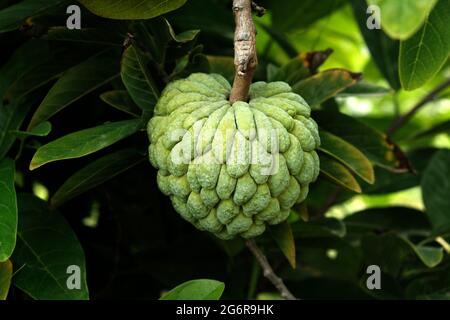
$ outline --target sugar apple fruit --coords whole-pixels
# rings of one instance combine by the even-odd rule
[[[251,85],[249,93],[249,102],[238,101],[231,105],[228,99],[231,87],[226,79],[217,74],[194,73],[187,78],[169,83],[162,93],[148,126],[150,162],[158,169],[157,180],[160,191],[170,197],[175,209],[181,216],[199,229],[211,232],[221,239],[231,239],[238,235],[245,238],[255,237],[263,233],[267,224],[274,225],[286,220],[293,206],[305,200],[310,183],[316,180],[319,173],[319,158],[315,150],[320,144],[317,124],[310,116],[310,108],[301,96],[292,92],[291,87],[285,82],[256,82]]]

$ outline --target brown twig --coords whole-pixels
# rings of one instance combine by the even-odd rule
[[[234,40],[234,53],[235,75],[233,85],[230,96],[230,103],[232,104],[237,101],[247,101],[249,89],[252,82],[253,75],[257,65],[256,44],[256,31],[252,16],[252,0],[233,0],[233,10],[235,17],[235,22],[236,26]]]
[[[439,93],[450,85],[450,78],[445,81],[436,87],[428,94],[421,100],[409,111],[395,120],[394,121],[387,131],[387,136],[392,136],[394,132],[404,125],[408,121],[425,105],[430,102],[434,100]]]
[[[249,249],[253,254],[257,260],[263,270],[263,274],[277,289],[280,292],[281,296],[287,300],[296,300],[295,296],[293,295],[285,285],[282,279],[276,275],[264,254],[257,245],[254,240],[246,240],[246,244]]]

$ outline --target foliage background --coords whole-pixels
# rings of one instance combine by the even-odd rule
[[[166,82],[199,71],[220,73],[231,80],[234,72],[232,63],[234,26],[230,0],[173,0],[161,8],[158,0],[147,1],[146,11],[128,0],[129,8],[118,9],[96,0],[82,0],[82,30],[66,30],[67,0],[40,1],[34,0],[16,1],[0,0],[0,274],[0,299],[56,299],[159,298],[163,292],[192,279],[216,279],[186,284],[188,297],[177,291],[167,298],[196,298],[253,299],[280,298],[241,240],[222,242],[182,221],[156,187],[156,172],[146,159],[148,141],[144,127]],[[314,108],[313,116],[323,131],[322,172],[306,203],[294,209],[288,222],[257,238],[276,271],[298,298],[382,299],[449,299],[450,293],[449,233],[450,229],[450,88],[444,87],[388,139],[386,133],[395,119],[409,111],[437,86],[449,80],[450,0],[408,1],[408,10],[390,5],[401,1],[368,1],[381,7],[383,30],[369,30],[366,26],[368,4],[362,0],[269,0],[257,2],[268,10],[262,18],[255,17],[259,66],[254,80],[287,80]],[[81,265],[83,276],[82,290],[66,290],[66,265]],[[375,263],[382,269],[382,290],[366,290],[366,268]],[[385,14],[403,10],[403,16]],[[94,13],[116,18],[97,17]]]

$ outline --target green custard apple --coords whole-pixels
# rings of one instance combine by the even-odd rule
[[[175,209],[181,216],[199,229],[211,232],[221,239],[231,239],[237,236],[252,238],[263,233],[267,225],[276,225],[286,220],[292,207],[307,197],[309,184],[317,179],[319,172],[319,158],[315,150],[319,147],[320,141],[317,124],[310,116],[310,108],[301,96],[292,92],[291,87],[285,82],[256,82],[251,85],[248,102],[237,101],[231,105],[228,99],[231,89],[229,82],[219,74],[194,73],[187,78],[169,83],[162,93],[148,126],[150,162],[158,169],[157,180],[160,191],[170,197]]]

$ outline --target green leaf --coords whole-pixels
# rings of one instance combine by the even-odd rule
[[[149,58],[143,54],[140,50],[136,48],[132,45],[126,49],[123,55],[121,63],[121,74],[122,80],[128,92],[133,100],[142,110],[147,111],[152,110],[159,97],[159,91],[148,69]]]
[[[368,4],[378,6],[380,10],[381,22],[382,27],[391,38],[405,40],[414,34],[422,25],[430,12],[436,3],[436,0],[403,0],[399,1],[385,0],[368,0]]]
[[[435,233],[446,232],[450,231],[450,154],[450,150],[442,149],[437,152],[432,158],[427,167],[423,175],[421,183],[423,200],[426,208],[426,212],[433,226]]]
[[[16,130],[12,131],[17,137],[22,138],[33,136],[41,137],[46,136],[51,132],[52,126],[50,122],[46,121],[44,121],[39,124],[31,130],[29,131],[22,131]]]
[[[362,0],[352,0],[352,4],[354,13],[354,17],[358,24],[361,33],[376,65],[391,87],[393,89],[397,91],[400,87],[400,83],[398,71],[398,64],[399,42],[398,40],[394,40],[390,38],[380,29],[367,29],[367,20],[368,16],[366,12],[367,8],[367,3]]]
[[[292,231],[295,238],[313,238],[336,237],[343,238],[346,234],[346,228],[345,224],[341,221],[337,219],[333,218],[323,218],[323,219],[304,222],[300,220],[293,224],[292,225]]]
[[[99,96],[104,102],[113,107],[119,110],[129,114],[135,117],[139,117],[142,111],[137,107],[129,95],[127,91],[123,90],[116,90],[110,91],[104,93]]]
[[[86,8],[95,14],[102,17],[113,19],[133,20],[140,19],[150,19],[174,10],[182,6],[187,0],[149,0],[145,1],[139,0],[129,0],[125,1],[119,0],[111,0],[106,2],[102,0],[79,0]]]
[[[28,127],[28,129],[31,129],[41,122],[47,120],[51,117],[82,97],[94,90],[109,82],[118,76],[119,72],[117,63],[118,57],[116,51],[109,51],[109,50],[98,55],[94,56],[82,63],[70,69],[55,83],[46,96],[33,115]]]
[[[284,33],[280,32],[272,27],[270,27],[262,23],[258,23],[258,21],[256,21],[256,25],[261,27],[280,47],[288,56],[292,58],[298,55],[298,51],[294,46],[289,40]]]
[[[196,280],[192,280],[184,283],[176,287],[165,294],[159,300],[219,300],[225,288],[225,284],[221,282],[215,280],[201,279]]]
[[[420,260],[429,268],[432,268],[440,264],[443,259],[443,248],[427,246],[423,245],[415,245],[410,241],[404,237],[401,237],[409,246]]]
[[[410,138],[412,139],[417,139],[434,137],[436,135],[443,133],[450,133],[450,119],[446,121],[442,122],[428,129],[423,130],[416,133]]]
[[[321,129],[320,133],[321,143],[320,150],[329,155],[348,167],[351,171],[368,183],[373,184],[375,180],[374,171],[373,167],[369,159],[358,149],[344,140],[335,135]]]
[[[361,75],[342,69],[330,69],[314,75],[298,82],[292,86],[292,91],[299,94],[312,106],[316,106],[339,93],[349,86],[353,85],[361,79]]]
[[[45,300],[84,300],[90,298],[86,282],[86,273],[84,252],[74,232],[61,215],[57,213],[50,213],[45,202],[29,194],[18,195],[19,210],[21,218],[19,222],[17,246],[12,259],[19,270],[13,280],[15,285],[34,299]],[[76,290],[70,290],[67,285],[70,274],[68,270],[68,266],[76,266],[80,268],[80,282],[81,288]]]
[[[408,207],[401,207],[391,206],[393,207],[379,208],[372,208],[353,213],[344,219],[344,223],[349,227],[355,228],[366,229],[363,231],[367,233],[367,229],[381,232],[385,231],[396,232],[427,232],[432,228],[425,213]]]
[[[55,7],[68,3],[68,0],[26,0],[18,3],[0,11],[0,32],[6,32],[14,30],[20,27],[28,17],[42,13],[46,13],[47,12]]]
[[[399,58],[399,73],[402,86],[405,90],[412,90],[420,87],[433,78],[446,62],[449,56],[450,50],[450,28],[447,27],[450,25],[450,0],[439,0],[435,7],[426,20],[422,28],[412,37],[405,41],[401,42]]]
[[[109,24],[107,29],[87,27],[84,27],[80,30],[75,29],[73,30],[67,29],[67,27],[51,27],[47,32],[46,39],[53,41],[71,42],[89,44],[93,45],[116,46],[122,46],[123,44],[124,37],[123,33],[126,33],[126,30],[123,31],[118,28],[116,24],[113,25]]]
[[[273,26],[282,31],[291,31],[298,29],[305,28],[322,18],[337,10],[345,4],[346,0],[321,0],[319,5],[316,0],[306,0],[298,1],[293,4],[291,0],[270,0],[267,8],[272,14]]]
[[[33,69],[43,64],[43,62],[47,61],[48,57],[51,53],[48,46],[48,42],[36,39],[28,41],[15,50],[11,57],[0,69],[0,97],[3,98],[6,91],[16,80],[28,73]],[[0,99],[0,105],[2,99]]]
[[[207,58],[209,63],[210,69],[210,73],[216,73],[220,74],[226,78],[230,83],[232,83],[234,76],[235,70],[234,63],[234,59],[233,57],[225,56],[216,56],[208,55]]]
[[[392,92],[391,91],[391,90],[387,88],[372,84],[363,82],[359,82],[354,85],[351,86],[342,91],[337,95],[340,97],[349,97],[354,96],[369,97],[373,97],[384,96]]]
[[[357,193],[361,193],[361,188],[354,176],[350,173],[348,169],[339,162],[324,154],[320,154],[320,173],[334,183],[343,187],[349,190]]]
[[[293,269],[297,268],[296,267],[296,250],[295,241],[291,227],[291,225],[286,221],[282,223],[271,227],[270,229],[270,233],[272,237],[275,241],[289,262]]]
[[[13,266],[10,260],[8,260],[4,262],[0,262],[0,301],[2,300],[6,300],[9,290],[11,283],[13,268]]]
[[[125,149],[102,157],[92,162],[78,171],[65,181],[63,185],[55,192],[50,202],[52,207],[57,207],[71,199],[87,191],[124,172],[142,162],[145,158],[135,150],[131,149]]]
[[[395,168],[399,166],[399,162],[394,153],[394,147],[392,144],[388,143],[384,134],[370,127],[354,118],[335,111],[324,110],[326,111],[315,111],[313,114],[313,118],[318,122],[319,126],[343,139],[353,145],[366,155],[372,163],[387,168]]]
[[[39,148],[33,157],[30,164],[30,170],[33,170],[41,166],[50,162],[81,157],[105,148],[131,135],[136,132],[141,128],[142,124],[139,119],[134,119],[109,123],[99,126],[83,130],[69,134],[51,142]]]
[[[14,135],[13,131],[19,129],[26,117],[31,106],[30,102],[20,99],[19,101],[15,101],[10,104],[6,105],[2,105],[0,100],[0,159],[4,158],[15,141],[17,137]]]
[[[14,185],[15,169],[15,162],[6,158],[0,161],[0,262],[6,261],[11,255],[14,249],[16,241],[17,223],[17,206],[16,193]]]
[[[310,70],[306,67],[306,62],[303,58],[303,55],[298,55],[292,59],[286,64],[279,68],[276,73],[272,76],[270,81],[283,81],[289,83],[287,84],[293,85],[302,80],[310,76]]]

